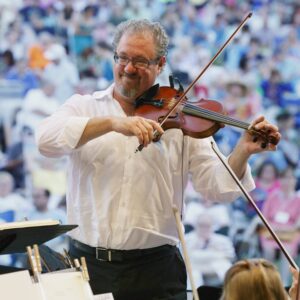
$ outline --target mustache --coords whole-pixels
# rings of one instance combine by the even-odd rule
[[[123,72],[125,73],[121,73],[121,74],[122,77],[126,77],[131,79],[135,79],[139,77],[140,76],[136,73],[130,74]]]

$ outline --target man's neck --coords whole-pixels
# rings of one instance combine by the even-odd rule
[[[113,93],[113,98],[117,101],[118,101],[123,110],[127,116],[133,116],[134,114],[135,107],[134,104],[134,100],[118,95],[114,92]]]

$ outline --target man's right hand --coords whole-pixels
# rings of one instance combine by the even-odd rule
[[[163,134],[164,131],[160,125],[160,124],[150,119],[146,119],[141,117],[133,116],[135,117],[112,117],[112,130],[123,134],[127,136],[137,136],[139,143],[146,147],[150,143],[151,143],[154,138],[154,133],[156,130],[159,135]]]

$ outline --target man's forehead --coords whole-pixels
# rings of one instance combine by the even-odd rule
[[[120,41],[119,45],[122,42],[127,42],[133,40],[138,41],[140,40],[144,42],[146,40],[150,42],[153,42],[153,36],[151,32],[147,31],[135,32],[137,31],[131,32],[130,31],[125,33],[124,33],[120,40]]]
[[[116,50],[119,52],[125,52],[129,51],[133,53],[126,53],[132,55],[137,56],[145,54],[149,57],[151,57],[155,56],[156,52],[154,41],[152,36],[139,33],[129,34],[131,33],[127,33],[122,36],[122,37],[118,45]]]

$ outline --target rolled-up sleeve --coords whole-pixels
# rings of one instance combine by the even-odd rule
[[[74,95],[52,115],[43,120],[38,127],[36,134],[36,142],[41,153],[46,156],[51,157],[59,157],[70,153],[74,151],[90,118],[84,114],[84,111],[80,110],[80,103],[84,97],[79,95]]]

